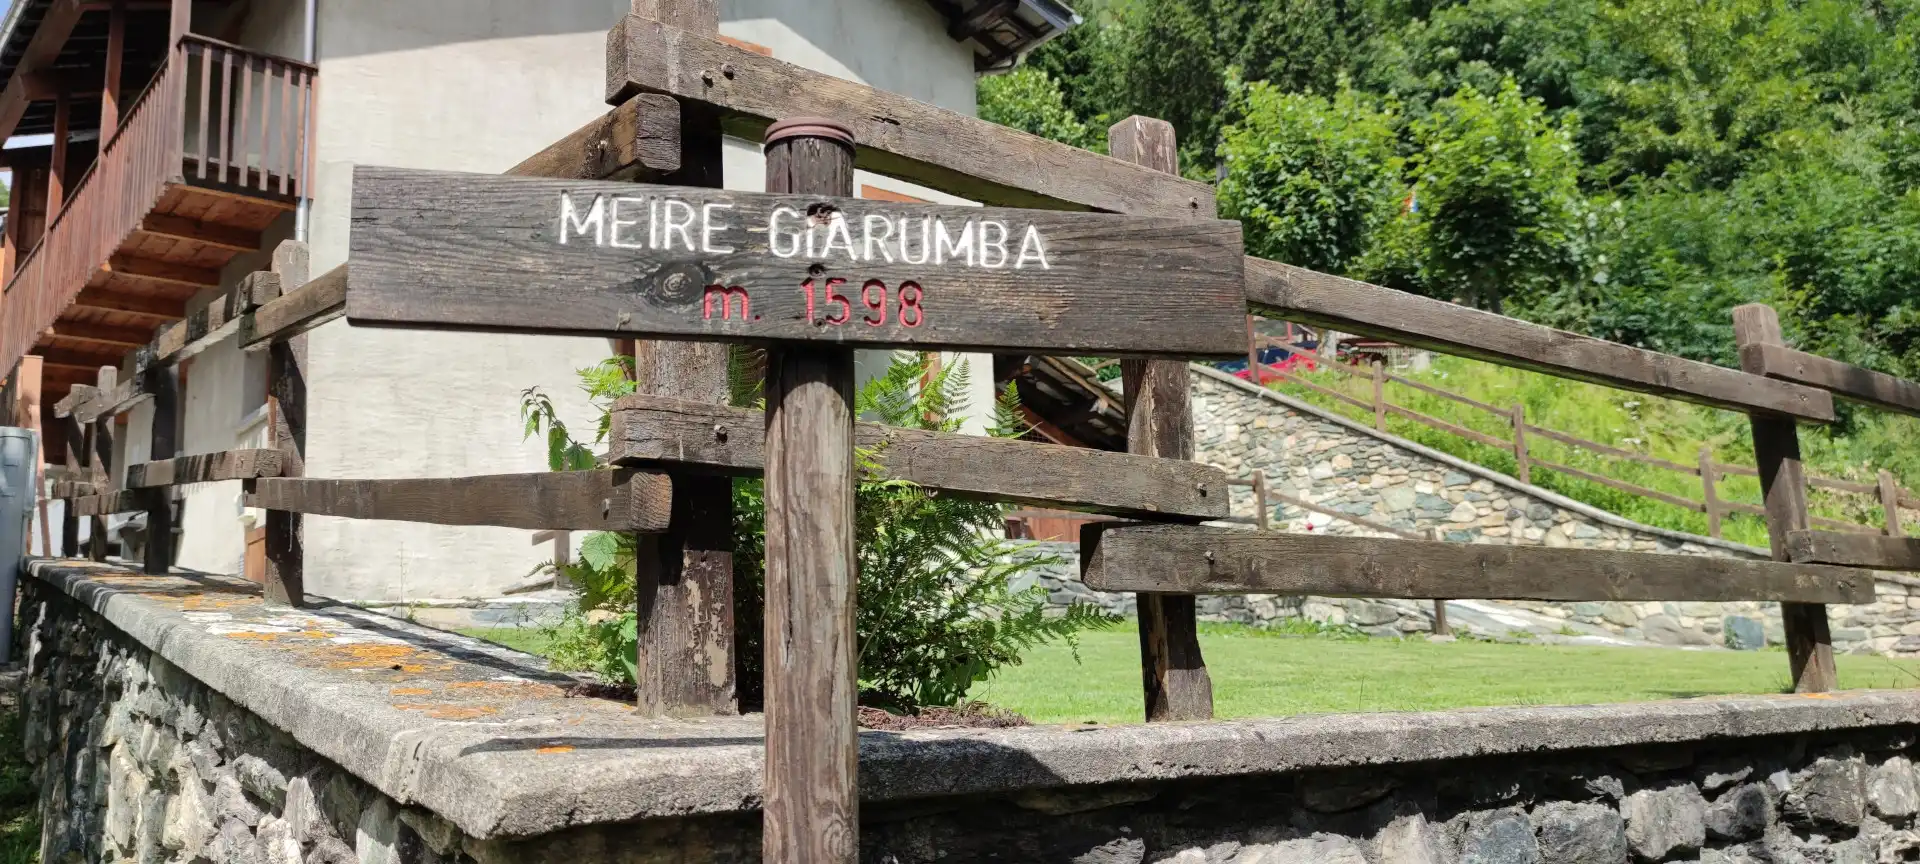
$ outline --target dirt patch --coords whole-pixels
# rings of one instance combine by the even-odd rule
[[[912,715],[894,714],[881,709],[863,706],[858,709],[858,723],[861,728],[882,731],[904,731],[920,729],[981,728],[1007,728],[1029,726],[1031,722],[1020,715],[979,702],[953,707],[937,707],[925,708]]]

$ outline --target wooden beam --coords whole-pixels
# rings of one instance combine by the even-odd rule
[[[261,306],[242,321],[240,339],[246,350],[257,350],[274,341],[284,341],[339,317],[343,313],[347,292],[347,265],[341,265]]]
[[[179,240],[189,241],[237,252],[253,252],[261,249],[263,242],[261,233],[167,214],[147,214],[142,220],[138,232]]]
[[[199,454],[131,465],[127,468],[126,483],[127,488],[139,488],[279,476],[282,469],[282,454],[276,449],[240,449],[206,454]]]
[[[639,94],[503,173],[511,175],[560,179],[629,180],[657,183],[680,168],[682,154],[680,104],[672,97],[655,94]]]
[[[46,202],[46,223],[50,228],[65,206],[67,189],[68,154],[70,138],[71,101],[67,92],[63,87],[55,93],[55,109],[51,147],[51,156]]]
[[[68,320],[57,320],[46,330],[48,336],[92,343],[123,349],[145,345],[155,334],[135,328],[79,322]]]
[[[1263,314],[1563,377],[1748,413],[1756,412],[1824,422],[1834,420],[1831,396],[1824,391],[1550,328],[1451,303],[1251,257],[1246,260],[1246,297],[1250,307]]]
[[[117,275],[157,282],[186,286],[198,289],[217,287],[221,281],[218,270],[117,254],[110,257],[103,269]]]
[[[95,387],[87,385],[73,385],[65,396],[53,404],[53,417],[62,419],[72,416],[78,407],[86,404],[96,398],[97,392]]]
[[[669,525],[671,482],[666,474],[620,469],[603,471],[545,472],[436,479],[350,480],[303,478],[264,478],[253,481],[253,491],[246,496],[248,506],[297,513],[361,519],[416,522],[445,525],[478,525],[541,530],[581,530],[659,533]]]
[[[856,166],[990,205],[1047,209],[1099,210],[1139,215],[1214,216],[1214,192],[1206,185],[1058,143],[728,45],[716,39],[631,15],[613,29],[608,38],[606,100],[614,105],[642,91],[663,93],[720,110],[730,135],[758,142],[774,120],[803,116],[827,118],[853,129],[857,143]]]
[[[863,422],[855,424],[855,446],[869,450],[884,476],[965,497],[1154,520],[1201,521],[1229,516],[1227,477],[1218,469],[1201,464],[1027,441],[907,429]],[[764,470],[764,415],[760,412],[662,396],[638,395],[621,398],[612,409],[609,459],[620,465],[672,465],[737,476],[757,475]]]
[[[1797,530],[1788,532],[1787,547],[1790,560],[1795,562],[1838,565],[1876,570],[1920,571],[1920,539],[1841,532]]]
[[[111,312],[118,312],[178,321],[185,314],[185,301],[177,299],[117,293],[101,288],[85,288],[76,297],[73,306]]]
[[[1806,478],[1795,423],[1779,416],[1754,413],[1749,420],[1772,557],[1776,561],[1790,561],[1788,539],[1791,532],[1811,529]],[[1817,602],[1783,603],[1782,612],[1791,677],[1796,692],[1827,692],[1837,687],[1837,673],[1833,657],[1830,623],[1824,606]],[[1737,347],[1759,344],[1783,345],[1782,333],[1775,311],[1763,304],[1745,304],[1732,310]],[[1743,351],[1742,362],[1747,372],[1758,375],[1759,368],[1745,366],[1750,360]]]
[[[1867,603],[1874,599],[1874,577],[1861,570],[1819,565],[1657,553],[1265,532],[1198,526],[1133,526],[1096,523],[1083,527],[1083,579],[1089,588],[1107,591],[1160,591],[1199,594],[1248,593],[1382,598],[1524,600],[1563,602],[1640,601]]]
[[[68,480],[54,480],[49,485],[48,497],[52,499],[70,499],[91,496],[99,494],[103,491],[100,486],[92,482]]]
[[[108,10],[108,30],[99,129],[99,139],[103,146],[112,140],[118,129],[121,115],[120,106],[121,74],[124,57],[127,8],[126,0],[114,0]]]
[[[144,511],[147,505],[145,496],[151,493],[129,490],[120,490],[74,499],[69,503],[75,516],[105,516]]]
[[[926,350],[1018,349],[1042,352],[1231,357],[1244,352],[1241,227],[1230,221],[880,202],[825,196],[659,187],[357,166],[354,175],[348,316],[353,323],[701,340],[773,340]],[[690,220],[674,237],[676,212]]]
[[[11,138],[31,100],[28,96],[29,81],[35,74],[52,68],[83,12],[83,4],[75,0],[53,0],[45,12],[15,67],[14,74],[0,93],[0,142]],[[58,211],[50,208],[50,214]]]
[[[1840,398],[1920,417],[1920,383],[1835,360],[1773,344],[1750,344],[1740,348],[1742,365],[1770,378],[1821,388]]]

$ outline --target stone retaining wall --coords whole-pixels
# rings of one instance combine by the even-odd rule
[[[23,585],[24,723],[46,819],[43,862],[221,862],[225,864],[748,864],[760,861],[760,718],[645,720],[623,704],[567,696],[533,658],[331,604],[298,611],[266,607],[250,584],[217,576],[150,577],[74,562],[37,562]],[[1620,864],[1635,862],[1858,864],[1920,860],[1919,692],[1886,691],[1617,705],[1286,718],[1229,722],[862,734],[860,860],[893,864],[1013,861],[1037,864]]]
[[[1766,557],[1763,549],[1641,525],[1270,391],[1263,391],[1207,367],[1193,366],[1196,460],[1216,465],[1240,480],[1264,469],[1275,491],[1405,531],[1440,530],[1448,541],[1631,550],[1713,556]],[[1517,603],[1503,603],[1566,622],[1568,634],[1612,634],[1664,644],[1755,648],[1784,639],[1777,603]],[[1377,636],[1432,631],[1432,605],[1426,602],[1315,598],[1217,597],[1202,601],[1208,618],[1262,624],[1295,616],[1355,625]],[[1903,584],[1883,579],[1875,604],[1829,608],[1837,651],[1920,654],[1920,599]],[[1347,535],[1382,534],[1340,519],[1277,503],[1270,523],[1279,530]],[[1038,575],[1059,601],[1092,600],[1118,612],[1131,613],[1131,597],[1098,595],[1078,585],[1077,566],[1070,564]],[[1245,517],[1255,512],[1251,489],[1234,488],[1234,514]],[[1070,547],[1048,551],[1073,556]]]

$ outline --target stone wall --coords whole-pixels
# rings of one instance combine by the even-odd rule
[[[758,717],[650,720],[615,702],[562,696],[532,658],[324,603],[299,611],[265,606],[247,583],[215,576],[144,577],[108,567],[39,562],[23,585],[24,719],[46,818],[43,862],[219,862],[227,864],[741,864],[760,861],[761,738]],[[1289,718],[1227,722],[862,734],[860,860],[901,864],[1007,861],[1064,864],[1618,864],[1633,862],[1848,864],[1920,861],[1919,692],[1887,691],[1589,706]]]
[[[1270,391],[1260,390],[1214,370],[1192,366],[1197,460],[1216,465],[1240,480],[1264,469],[1274,491],[1398,529],[1425,532],[1437,528],[1449,542],[1537,545],[1764,558],[1764,549],[1642,525]],[[1488,602],[1471,607],[1508,606],[1563,623],[1565,636],[1619,637],[1661,644],[1755,648],[1784,639],[1777,603],[1550,603]],[[1207,618],[1261,624],[1296,616],[1356,626],[1378,636],[1431,632],[1433,612],[1429,602],[1319,598],[1213,597],[1201,601]],[[1874,605],[1830,607],[1836,649],[1851,652],[1920,653],[1920,601],[1901,580],[1882,579]],[[1035,575],[1059,601],[1088,600],[1130,615],[1130,596],[1102,596],[1079,585],[1071,545],[1045,550],[1068,559],[1066,564]],[[1341,519],[1276,502],[1270,523],[1278,530],[1332,534],[1390,536]],[[1251,489],[1235,486],[1233,504],[1236,516],[1251,517],[1255,508]]]

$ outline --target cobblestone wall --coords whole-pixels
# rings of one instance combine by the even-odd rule
[[[1218,466],[1240,480],[1264,469],[1273,490],[1345,514],[1412,531],[1440,530],[1446,541],[1648,551],[1690,555],[1760,557],[1758,550],[1609,518],[1504,475],[1458,463],[1402,439],[1378,434],[1348,420],[1196,370],[1193,385],[1197,460]],[[1504,602],[1472,605],[1513,607],[1563,624],[1564,636],[1612,634],[1667,645],[1719,645],[1752,650],[1784,639],[1777,603],[1552,603]],[[1202,613],[1210,619],[1259,624],[1296,616],[1359,627],[1376,636],[1432,632],[1431,602],[1318,598],[1210,597],[1202,600]],[[1910,597],[1908,585],[1882,580],[1874,605],[1829,607],[1836,650],[1904,654],[1920,653],[1920,596]],[[1130,615],[1131,596],[1102,596],[1078,584],[1073,546],[1047,549],[1070,562],[1039,575],[1058,601],[1087,600]],[[1278,530],[1345,535],[1386,535],[1331,516],[1276,503],[1270,524]],[[1249,517],[1256,511],[1250,488],[1234,488],[1234,514]]]

